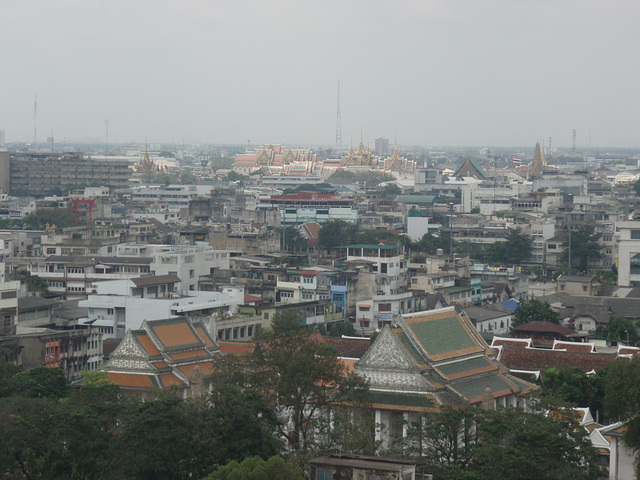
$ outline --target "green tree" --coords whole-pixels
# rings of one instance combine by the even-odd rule
[[[22,220],[22,225],[26,228],[40,230],[44,230],[47,225],[52,226],[54,225],[60,228],[70,227],[75,225],[75,215],[71,210],[61,209],[38,209],[35,213],[25,216]]]
[[[20,372],[21,368],[11,362],[10,350],[4,348],[0,348],[0,398],[9,396],[13,391],[12,377]]]
[[[179,479],[200,478],[207,474],[214,466],[209,457],[210,444],[202,441],[203,429],[202,417],[195,404],[181,400],[172,392],[158,394],[155,399],[133,403],[126,419],[119,427],[119,432],[114,438],[112,458],[119,459],[112,472],[115,478],[133,478],[150,480],[164,478]]]
[[[348,401],[356,405],[364,402],[367,398],[368,386],[365,380],[353,373],[348,374],[346,367],[338,357],[335,348],[314,338],[310,329],[303,325],[304,320],[293,313],[285,313],[274,318],[271,328],[263,330],[258,336],[257,345],[253,353],[254,366],[256,373],[253,378],[277,408],[282,421],[277,427],[277,431],[288,443],[293,451],[304,451],[310,449],[313,441],[310,436],[317,413],[333,405],[340,405]]]
[[[180,174],[180,183],[185,184],[192,185],[196,183],[196,178],[191,169],[189,168],[184,168]]]
[[[23,270],[19,272],[21,277],[26,281],[27,285],[27,289],[29,292],[48,293],[48,283],[37,275],[32,275],[29,271]]]
[[[534,298],[529,301],[519,303],[515,311],[511,326],[511,328],[531,322],[536,321],[544,321],[559,324],[559,314],[553,310],[548,302]]]
[[[395,183],[391,183],[384,186],[381,191],[381,196],[382,198],[386,198],[388,196],[394,196],[401,195],[402,191],[400,187],[396,184]]]
[[[275,413],[258,391],[228,382],[228,377],[216,383],[208,399],[208,407],[201,413],[206,426],[206,430],[212,437],[209,455],[215,465],[223,465],[235,460],[240,461],[248,457],[257,456],[266,459],[278,453],[281,447],[281,442],[272,436],[278,424]]]
[[[341,169],[337,169],[334,173],[330,175],[327,181],[330,183],[342,184],[345,183],[356,183],[356,174],[351,171]]]
[[[56,399],[68,396],[69,390],[67,379],[62,369],[58,368],[51,368],[42,366],[30,369],[25,372],[20,372],[11,378],[12,388],[16,395],[31,398],[52,398]]]
[[[610,341],[620,342],[624,342],[631,345],[635,344],[637,342],[638,338],[635,326],[630,320],[617,316],[612,316],[607,324],[603,326],[598,326],[596,332],[600,338],[603,338]]]
[[[407,427],[407,434],[404,440],[404,449],[408,456],[427,460],[430,471],[438,478],[444,478],[453,471],[467,470],[470,466],[477,443],[477,436],[476,421],[477,411],[473,409],[464,409],[448,407],[444,407],[440,413],[422,415],[419,420],[411,423]]]
[[[546,397],[557,398],[577,406],[585,407],[587,402],[586,395],[587,379],[587,375],[581,368],[569,366],[562,369],[552,367],[547,369],[542,372],[541,379],[542,387],[541,394]]]
[[[297,252],[306,251],[308,244],[307,239],[303,237],[298,228],[291,226],[287,226],[280,230],[280,239],[281,249],[286,251],[290,251]]]
[[[445,254],[451,254],[451,232],[447,230],[440,230],[438,237],[430,233],[427,233],[417,242],[412,243],[410,247],[412,251],[417,251],[426,253],[431,255],[435,255],[438,249],[442,249]],[[453,245],[455,249],[456,243],[454,240]]]
[[[522,261],[531,257],[533,241],[532,237],[523,233],[519,227],[513,229],[509,229],[504,242],[496,242],[487,249],[491,260],[497,263],[519,265]]]
[[[574,416],[559,410],[548,415],[544,412],[526,413],[522,409],[506,408],[482,412],[482,421],[476,421],[478,441],[474,449],[472,466],[473,478],[487,479],[496,478],[507,480],[538,480],[542,478],[561,480],[594,479],[599,477],[597,454],[588,437],[588,432],[575,421]]]
[[[562,246],[564,250],[560,260],[568,265],[569,261],[569,250],[571,254],[571,263],[570,267],[577,266],[578,270],[582,272],[588,272],[589,260],[598,260],[602,258],[601,246],[598,242],[601,237],[600,233],[595,232],[593,226],[584,225],[571,230],[570,242],[568,239]]]
[[[605,412],[612,421],[624,421],[626,426],[624,437],[625,443],[636,452],[640,450],[640,414],[640,381],[640,355],[635,355],[631,358],[622,358],[610,363],[607,367],[607,373],[605,383],[605,397],[604,402]]]
[[[205,478],[207,480],[303,480],[304,476],[302,470],[297,466],[293,464],[285,462],[280,456],[274,456],[265,461],[265,460],[259,457],[253,457],[247,458],[241,462],[234,461],[218,469]]]
[[[358,230],[356,225],[340,220],[334,220],[324,224],[320,229],[318,237],[318,244],[325,248],[328,252],[334,248],[340,246],[345,246],[353,243],[353,240]]]

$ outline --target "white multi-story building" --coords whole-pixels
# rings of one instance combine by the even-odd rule
[[[18,292],[20,288],[20,281],[7,281],[5,277],[5,266],[3,261],[0,265],[0,333],[5,334],[15,334],[16,330],[16,324],[18,301]]]
[[[640,285],[640,221],[621,221],[616,223],[615,232],[617,243],[617,250],[616,261],[618,272],[618,286],[629,286]]]
[[[257,210],[278,209],[281,215],[281,225],[292,225],[297,226],[307,223],[323,223],[334,220],[341,220],[351,223],[358,223],[359,213],[355,205],[355,199],[342,197],[337,194],[301,191],[293,194],[283,195],[272,195],[267,198],[258,198]]]
[[[215,331],[216,318],[223,319],[238,311],[238,305],[244,304],[244,287],[225,287],[222,292],[210,292],[188,291],[183,295],[177,293],[175,288],[180,279],[174,275],[161,275],[122,280],[99,282],[94,285],[96,293],[88,296],[87,300],[80,301],[79,306],[88,308],[88,316],[81,323],[99,327],[105,338],[122,338],[128,329],[138,329],[144,320],[155,320],[180,316],[186,316],[191,318],[206,319],[211,332]]]
[[[123,257],[151,257],[150,269],[154,275],[176,275],[181,279],[176,288],[181,291],[192,291],[197,290],[198,280],[200,276],[212,274],[215,269],[228,269],[230,265],[230,252],[226,250],[216,250],[209,246],[173,245],[134,244],[130,243],[117,245],[117,255]]]
[[[145,203],[160,206],[169,210],[178,210],[189,207],[189,202],[198,197],[198,188],[194,185],[180,185],[158,186],[150,186],[147,185],[136,187],[132,191],[131,198],[133,202]]]

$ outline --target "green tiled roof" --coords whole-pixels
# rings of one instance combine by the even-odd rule
[[[437,367],[445,376],[453,375],[464,372],[478,369],[490,366],[492,365],[486,357],[482,356],[458,362],[448,364]]]
[[[478,345],[477,344],[466,329],[462,325],[453,311],[452,316],[418,323],[413,323],[408,325],[422,344],[429,355],[436,355],[444,353],[473,347]]]
[[[467,380],[451,385],[451,387],[468,399],[482,396],[487,384],[487,379],[489,382],[489,386],[492,392],[496,392],[513,388],[502,376],[496,374],[496,375],[478,377]]]
[[[413,345],[408,338],[405,332],[401,331],[396,334],[398,339],[417,363],[422,364],[426,363],[426,360],[423,356]]]
[[[426,394],[407,393],[380,391],[370,391],[370,395],[371,403],[385,405],[394,405],[412,407],[432,408],[434,404],[430,397]]]

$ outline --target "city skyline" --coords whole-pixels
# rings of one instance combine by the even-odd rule
[[[620,0],[605,5],[595,1],[527,1],[483,0],[475,2],[334,2],[250,1],[239,4],[200,1],[116,2],[92,4],[70,0],[54,3],[36,1],[5,3],[0,32],[6,48],[0,87],[0,129],[6,132],[6,143],[34,140],[34,104],[37,95],[37,140],[43,146],[50,135],[57,139],[105,141],[107,120],[109,140],[114,143],[142,142],[230,144],[265,143],[332,145],[336,137],[336,95],[339,80],[343,145],[358,144],[362,133],[367,144],[382,136],[403,145],[533,145],[536,139],[553,139],[553,146],[571,147],[575,128],[578,150],[599,147],[637,147],[639,98],[634,83],[640,64],[633,50],[640,37],[634,25],[640,5]]]

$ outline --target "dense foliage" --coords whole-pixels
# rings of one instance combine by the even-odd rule
[[[549,303],[533,297],[530,301],[519,303],[515,311],[511,326],[513,328],[534,321],[544,321],[558,324],[560,321],[558,313],[552,309]]]
[[[59,479],[152,479],[167,478],[178,479],[201,478],[225,463],[257,455],[267,459],[281,451],[281,444],[272,435],[277,419],[258,391],[220,385],[210,397],[200,402],[183,400],[174,392],[151,395],[142,400],[137,397],[123,396],[118,388],[99,375],[90,376],[82,389],[67,389],[61,370],[41,367],[9,377],[12,387],[0,401],[0,465],[6,478]]]
[[[487,247],[487,253],[489,260],[495,263],[515,265],[519,265],[523,261],[531,257],[532,252],[533,238],[523,233],[519,227],[514,229],[509,229],[504,242],[496,242]]]
[[[563,242],[563,253],[560,260],[568,265],[569,261],[569,253],[571,257],[571,268],[576,266],[580,272],[588,272],[589,260],[598,260],[602,258],[601,246],[598,242],[602,235],[594,231],[594,227],[589,225],[583,225],[571,230],[570,241]]]
[[[634,355],[631,359],[622,358],[608,365],[605,389],[605,410],[610,418],[614,421],[622,421],[626,423],[625,442],[636,451],[640,451],[640,415],[640,381],[640,355]]]
[[[292,312],[276,316],[272,323],[272,328],[262,331],[258,336],[258,343],[252,357],[253,367],[250,381],[256,384],[278,408],[278,414],[281,421],[277,426],[277,430],[282,439],[288,443],[290,449],[297,452],[309,450],[313,441],[311,437],[313,426],[311,419],[315,419],[321,410],[325,413],[333,407],[339,407],[348,402],[351,405],[365,405],[368,392],[368,384],[358,375],[348,373],[345,365],[338,357],[334,347],[315,338],[310,329],[301,326],[302,320]]]
[[[404,442],[405,452],[429,466],[428,471],[438,479],[496,479],[515,480],[562,479],[573,480],[597,478],[599,473],[596,452],[588,438],[588,432],[575,422],[573,416],[562,411],[542,412],[526,412],[522,409],[510,408],[493,410],[445,408],[441,413],[423,416],[420,420],[408,426],[408,435]]]

